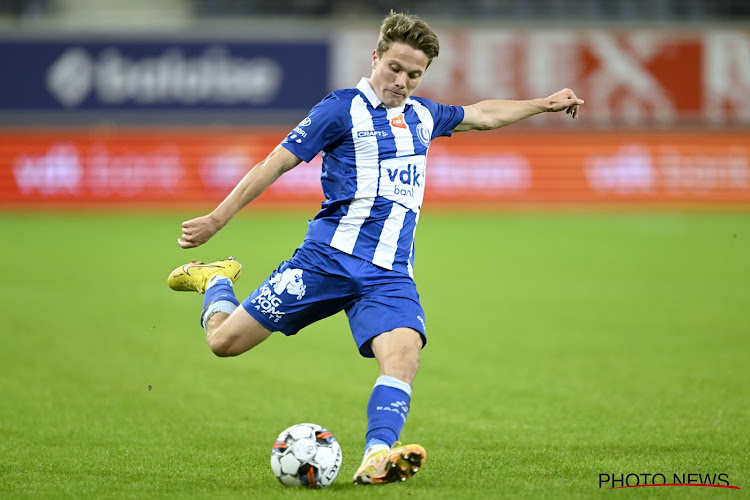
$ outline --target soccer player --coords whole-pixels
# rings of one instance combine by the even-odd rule
[[[576,119],[582,101],[568,88],[544,98],[518,101],[489,100],[462,107],[447,105],[412,96],[439,50],[438,39],[428,24],[416,16],[391,12],[381,26],[377,47],[372,54],[372,73],[353,88],[334,91],[317,104],[269,155],[250,170],[218,207],[209,214],[182,223],[181,248],[194,248],[206,242],[228,223],[230,219],[284,173],[322,152],[322,186],[326,198],[320,211],[310,223],[303,244],[240,304],[232,289],[242,266],[232,258],[208,264],[192,262],[176,268],[167,279],[171,289],[196,291],[205,294],[201,319],[211,351],[219,356],[234,356],[249,351],[277,330],[290,337],[311,323],[344,310],[361,356],[377,359],[380,371],[367,406],[368,423],[363,461],[353,479],[356,484],[380,484],[407,480],[425,463],[426,451],[419,445],[402,445],[398,440],[409,410],[413,379],[418,369],[420,352],[426,342],[425,316],[413,278],[414,236],[424,193],[426,157],[431,140],[459,131],[496,129],[543,112],[565,111]]]

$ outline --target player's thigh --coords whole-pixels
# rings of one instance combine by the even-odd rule
[[[361,355],[365,357],[375,357],[372,347],[373,340],[385,333],[403,329],[417,333],[418,344],[420,349],[426,342],[425,315],[414,282],[407,277],[390,272],[381,274],[390,281],[383,280],[374,286],[368,286],[368,290],[347,310],[350,326]],[[392,338],[401,340],[403,335],[399,334]],[[413,338],[411,333],[406,337]]]
[[[346,269],[333,268],[330,272],[323,268],[321,262],[330,261],[327,255],[318,255],[312,252],[298,252],[292,260],[284,262],[257,288],[241,303],[245,311],[270,331],[279,331],[288,337],[297,334],[300,330],[313,323],[343,310],[354,300],[356,288],[353,280],[345,275]],[[311,255],[317,260],[310,264]],[[307,257],[307,261],[300,259],[300,255]]]

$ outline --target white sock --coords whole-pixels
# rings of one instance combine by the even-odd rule
[[[207,290],[216,284],[217,281],[221,279],[227,280],[229,285],[233,287],[232,281],[227,278],[221,275],[216,275],[212,276],[209,280],[206,286],[206,290]]]
[[[229,314],[231,314],[238,306],[229,301],[225,300],[219,300],[209,305],[205,312],[203,317],[203,321],[204,329],[211,317],[218,312],[223,312]]]
[[[366,449],[365,451],[362,462],[364,463],[372,454],[383,450],[388,450],[390,449],[387,445],[383,444],[375,444]]]

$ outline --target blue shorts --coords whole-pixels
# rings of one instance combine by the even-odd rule
[[[350,255],[318,242],[306,241],[295,252],[291,259],[282,263],[242,304],[243,308],[265,327],[272,331],[279,331],[288,336],[294,335],[302,328],[342,310],[346,311],[354,339],[361,355],[365,357],[374,357],[370,345],[373,338],[382,333],[401,327],[412,328],[420,333],[426,345],[425,316],[413,279],[406,275],[379,267],[367,261]]]

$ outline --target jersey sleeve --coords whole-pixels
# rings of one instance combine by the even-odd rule
[[[342,136],[351,125],[347,123],[347,118],[350,122],[349,115],[346,111],[345,102],[334,93],[331,93],[313,108],[308,114],[286,137],[280,144],[305,162],[310,161],[322,150]]]
[[[433,118],[434,124],[431,139],[443,136],[451,136],[453,129],[459,125],[464,119],[464,108],[459,106],[446,105],[423,98],[417,98],[418,101],[428,108]]]

